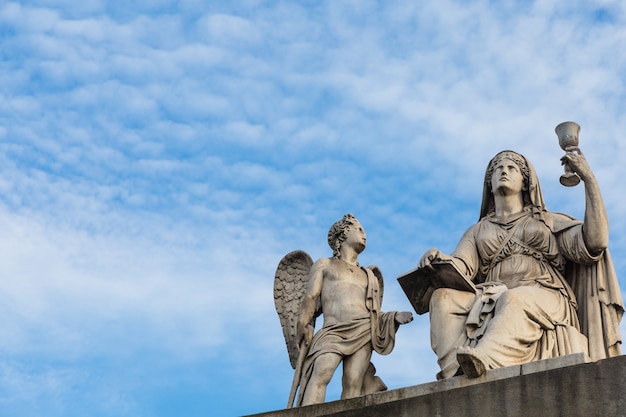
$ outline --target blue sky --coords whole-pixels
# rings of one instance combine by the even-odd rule
[[[581,217],[584,209],[583,187],[566,188],[559,185],[561,151],[553,127],[569,119],[581,124],[581,146],[601,185],[611,224],[611,246],[622,288],[626,288],[624,179],[626,175],[626,7],[622,1],[321,1],[167,1],[134,2],[38,0],[0,3],[0,249],[0,416],[234,416],[279,409],[286,405],[292,374],[272,298],[274,271],[282,255],[299,248],[316,258],[330,256],[325,237],[329,226],[347,212],[355,213],[368,233],[368,247],[359,260],[365,265],[377,264],[386,276],[384,310],[411,309],[395,278],[415,266],[424,251],[433,246],[450,253],[465,229],[477,220],[485,165],[498,150],[513,149],[527,156],[537,169],[548,208]],[[427,317],[420,317],[400,330],[393,354],[373,359],[379,374],[391,389],[433,381],[437,368],[429,343]],[[329,388],[328,400],[340,397],[337,380]]]

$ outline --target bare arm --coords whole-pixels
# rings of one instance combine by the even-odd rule
[[[298,320],[297,331],[297,346],[300,347],[303,341],[308,345],[312,338],[314,330],[310,324],[314,316],[318,300],[321,294],[323,279],[324,269],[328,261],[327,259],[321,259],[312,265],[305,294],[303,297]]]
[[[589,252],[595,254],[599,253],[608,247],[609,234],[608,219],[603,201],[597,181],[586,159],[581,153],[567,152],[563,159],[567,161],[574,172],[576,172],[584,183],[585,189],[585,211],[583,227],[583,237],[586,245]]]

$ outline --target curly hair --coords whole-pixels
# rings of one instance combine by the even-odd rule
[[[346,240],[348,232],[351,226],[355,224],[356,218],[351,214],[349,213],[344,215],[342,219],[334,223],[330,228],[328,234],[328,243],[333,251],[333,257],[338,259],[340,255],[340,250],[342,243]]]

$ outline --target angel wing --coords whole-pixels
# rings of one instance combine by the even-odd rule
[[[296,250],[285,255],[279,263],[276,271],[274,283],[274,299],[275,305],[281,324],[290,360],[291,366],[295,369],[298,356],[297,337],[296,331],[301,302],[305,292],[310,270],[313,262],[310,256],[305,252],[301,250]],[[321,308],[319,304],[317,310],[311,322],[311,326],[315,327],[315,318],[321,314]]]

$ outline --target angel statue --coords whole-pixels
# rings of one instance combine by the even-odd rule
[[[366,246],[366,235],[359,221],[351,214],[345,214],[343,218],[332,225],[328,233],[328,242],[333,251],[333,257],[320,259],[314,263],[304,251],[295,251],[288,254],[279,263],[276,273],[274,291],[275,304],[282,326],[292,367],[296,370],[287,408],[291,408],[299,386],[297,406],[324,402],[326,388],[339,364],[343,361],[342,399],[350,398],[383,390],[387,388],[380,378],[375,375],[375,369],[371,362],[372,350],[384,355],[389,354],[394,347],[396,330],[413,319],[411,312],[381,312],[383,281],[381,272],[377,266],[361,267],[356,259]],[[321,313],[324,317],[323,325],[314,336],[315,320]]]
[[[513,151],[502,151],[489,162],[485,175],[482,204],[479,221],[468,229],[451,255],[446,255],[436,249],[430,249],[421,258],[417,271],[431,271],[434,285],[430,290],[415,293],[427,300],[412,300],[413,306],[420,305],[430,311],[431,343],[441,369],[436,378],[441,379],[463,374],[470,378],[480,376],[488,370],[574,353],[585,353],[592,361],[620,355],[620,336],[619,325],[624,309],[620,290],[608,248],[609,232],[606,212],[597,182],[585,157],[580,153],[569,152],[562,158],[584,182],[586,202],[584,220],[580,221],[564,214],[549,212],[546,208],[535,170],[525,157]],[[451,271],[457,271],[457,284],[452,284],[455,280]]]

